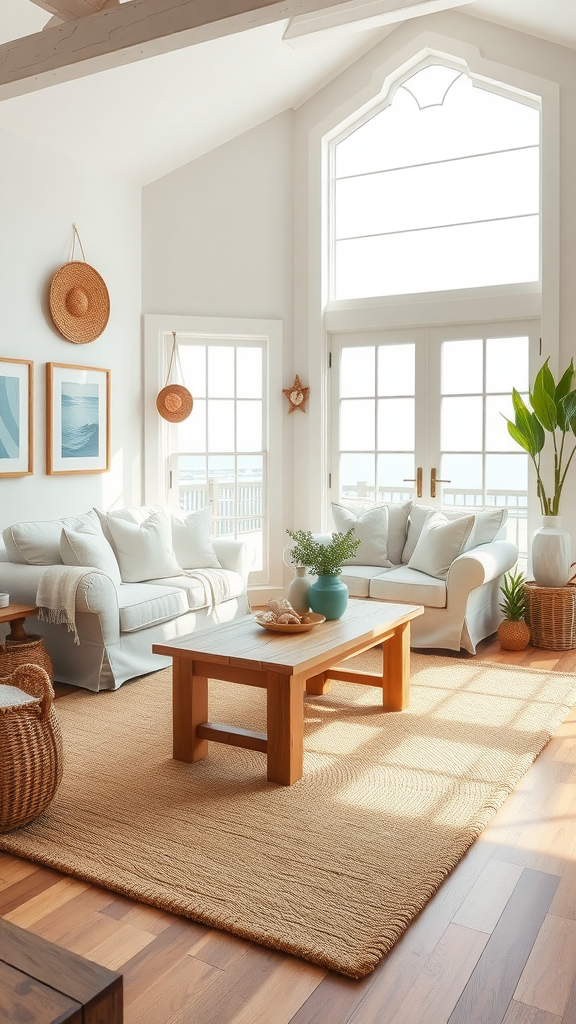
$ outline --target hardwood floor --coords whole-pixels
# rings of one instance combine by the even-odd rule
[[[488,827],[381,965],[368,978],[355,982],[296,959],[132,901],[0,852],[0,914],[17,924],[124,974],[125,1024],[576,1024],[576,706]],[[518,655],[501,651],[497,641],[486,641],[475,659],[572,672],[576,667],[576,651],[555,653],[530,648]]]

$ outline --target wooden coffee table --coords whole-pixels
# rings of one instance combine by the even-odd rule
[[[303,776],[303,748],[304,692],[318,694],[326,692],[332,679],[374,686],[382,690],[383,708],[388,711],[399,711],[408,706],[409,698],[410,620],[424,613],[422,607],[351,600],[342,619],[325,623],[308,632],[288,634],[273,633],[256,624],[251,616],[197,632],[165,644],[153,644],[152,652],[173,657],[173,759],[191,763],[207,756],[209,740],[260,751],[267,754],[267,779],[289,786]],[[208,721],[208,677],[267,689],[267,735]],[[332,668],[343,661],[379,644],[383,644],[383,675]]]

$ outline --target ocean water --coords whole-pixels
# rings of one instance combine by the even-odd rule
[[[19,420],[19,381],[16,377],[1,375],[0,380],[0,459],[17,459],[20,453]]]
[[[98,457],[100,453],[99,420],[99,395],[81,394],[71,395],[63,393],[61,397],[61,458],[91,458]]]

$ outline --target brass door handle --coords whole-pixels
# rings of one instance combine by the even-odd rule
[[[444,482],[449,483],[452,481],[449,479],[445,479],[437,478],[436,473],[436,469],[432,467],[430,478],[430,495],[432,498],[436,497],[436,484],[439,482]]]
[[[417,470],[417,474],[416,478],[404,478],[403,482],[416,482],[416,497],[422,497],[422,468],[418,466]]]

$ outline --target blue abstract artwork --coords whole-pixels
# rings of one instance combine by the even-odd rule
[[[99,457],[100,441],[100,404],[98,383],[83,383],[63,382],[61,386],[61,458],[95,458]]]
[[[11,459],[18,458],[20,454],[20,380],[14,376],[0,376],[0,459]]]

